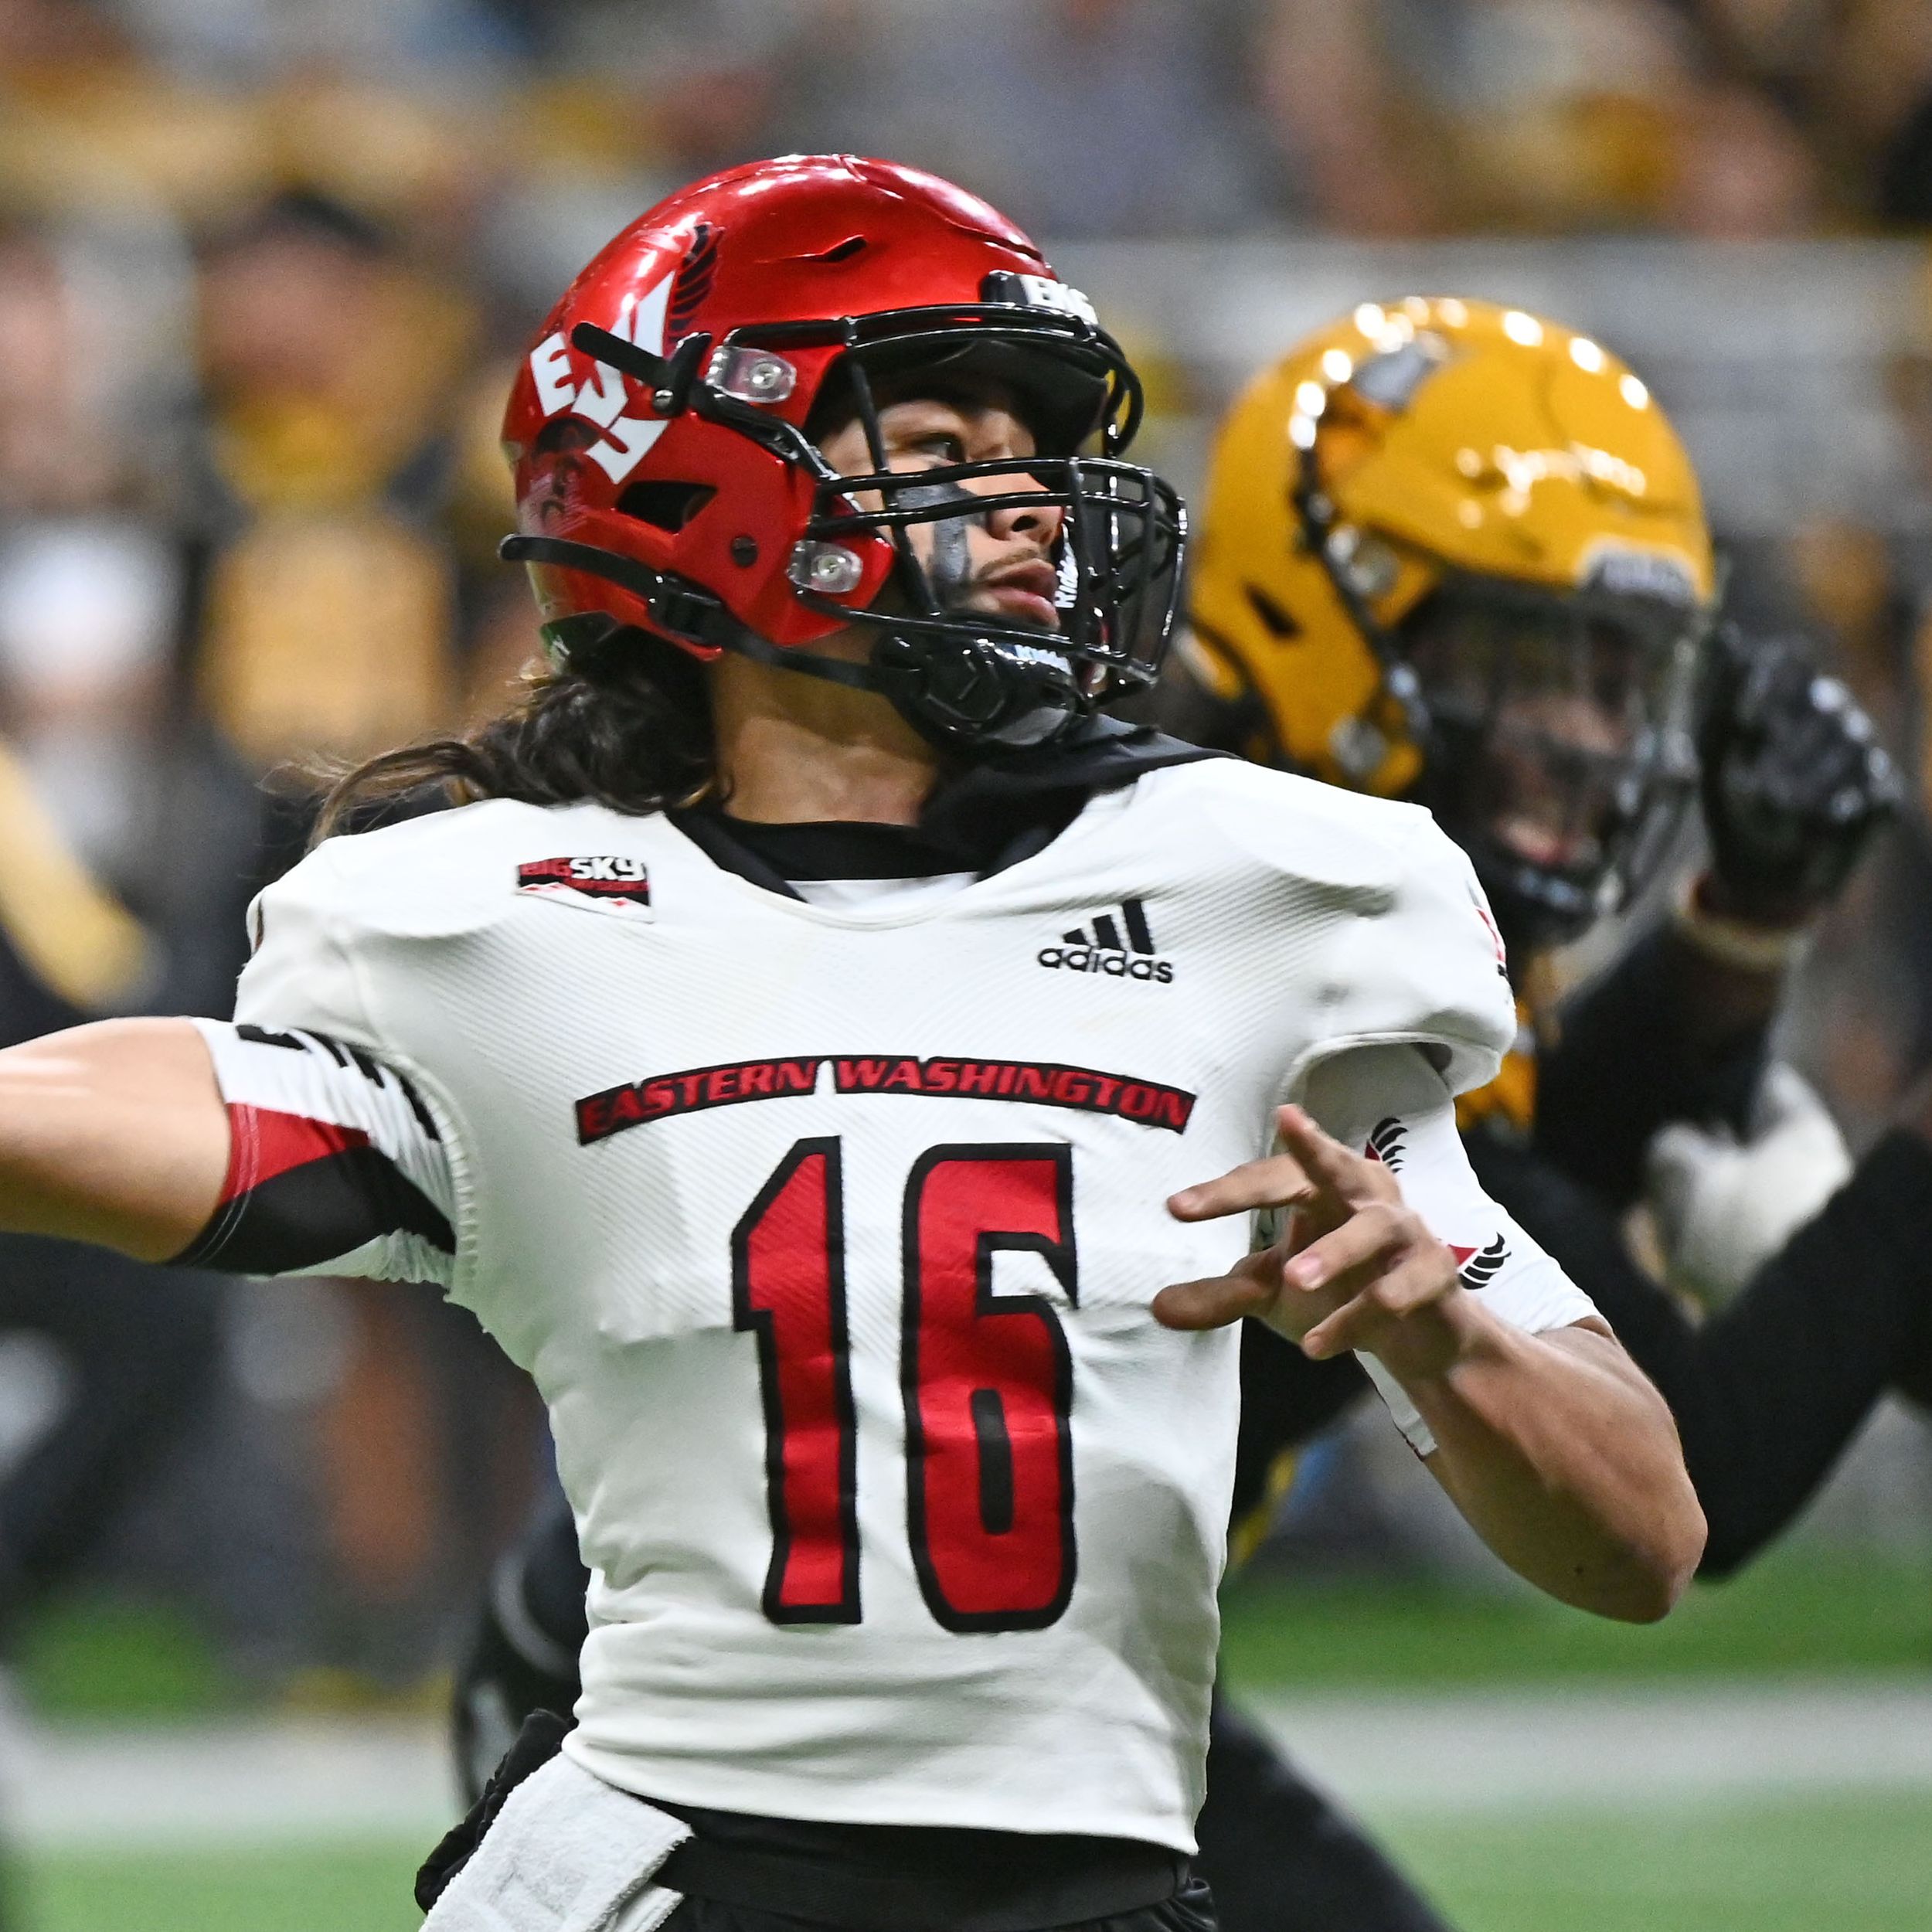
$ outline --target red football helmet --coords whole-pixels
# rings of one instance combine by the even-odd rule
[[[1081,294],[1059,281],[1028,238],[986,204],[935,177],[876,160],[791,156],[727,171],[676,193],[629,226],[583,271],[545,322],[513,386],[503,432],[516,484],[519,529],[502,553],[528,565],[553,652],[566,658],[573,641],[634,626],[707,659],[726,648],[887,694],[928,736],[955,747],[998,750],[1046,741],[1097,701],[1156,676],[1173,617],[1185,518],[1177,496],[1148,470],[1119,461],[1141,413],[1139,381]],[[1001,508],[1060,507],[1058,629],[1049,631],[945,605],[906,535],[913,524],[958,525]],[[1033,458],[888,473],[872,390],[877,379],[929,372],[987,375],[1012,392],[1038,440]],[[865,426],[874,474],[838,474],[811,437],[833,410]],[[801,648],[855,623],[877,634],[869,664],[837,662]],[[982,495],[961,486],[1005,474],[1015,491]]]

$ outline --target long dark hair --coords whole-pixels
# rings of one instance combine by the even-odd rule
[[[716,782],[715,747],[706,692],[699,664],[675,648],[636,629],[609,627],[571,637],[566,657],[532,676],[519,703],[461,736],[444,736],[379,754],[335,777],[319,809],[311,842],[400,813],[491,798],[545,804],[590,801],[637,816],[698,801]]]

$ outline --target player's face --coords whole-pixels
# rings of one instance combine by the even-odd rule
[[[911,547],[944,607],[951,611],[979,611],[1007,623],[1054,632],[1061,628],[1054,599],[1058,576],[1052,558],[1060,534],[1063,512],[1049,503],[974,512],[973,497],[1013,498],[1041,492],[1043,486],[1020,471],[934,486],[957,498],[959,513],[907,526]],[[909,394],[883,403],[877,414],[885,469],[903,474],[978,462],[1022,463],[1037,453],[1034,435],[1002,392],[950,396]],[[875,468],[862,425],[855,419],[824,439],[820,447],[828,461],[845,474],[866,474]],[[865,509],[881,508],[877,493],[860,492],[855,497]],[[916,507],[916,492],[896,492],[898,507]]]
[[[1609,832],[1622,815],[1618,785],[1668,709],[1672,651],[1637,624],[1577,610],[1495,607],[1449,602],[1417,625],[1411,659],[1432,712],[1460,739],[1467,765],[1460,775],[1461,810],[1504,850],[1542,869],[1584,873],[1598,865]]]

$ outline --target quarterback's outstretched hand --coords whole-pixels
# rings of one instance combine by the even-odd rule
[[[1227,1275],[1167,1287],[1152,1303],[1156,1319],[1177,1330],[1220,1327],[1249,1315],[1264,1321],[1320,1359],[1355,1349],[1376,1354],[1453,1355],[1457,1343],[1447,1324],[1430,1319],[1462,1291],[1454,1257],[1405,1204],[1391,1170],[1334,1141],[1299,1107],[1283,1106],[1276,1116],[1284,1150],[1172,1196],[1169,1212],[1189,1223],[1260,1209],[1287,1210],[1282,1236],[1274,1244],[1245,1257]]]
[[[1189,1223],[1260,1209],[1286,1211],[1282,1237],[1220,1277],[1166,1287],[1153,1300],[1155,1318],[1172,1329],[1217,1328],[1250,1315],[1266,1321],[1318,1358],[1354,1349],[1374,1358],[1407,1395],[1434,1440],[1427,1465],[1488,1546],[1521,1574],[1565,1601],[1613,1617],[1646,1621],[1663,1614],[1687,1583],[1704,1543],[1704,1524],[1667,1407],[1597,1317],[1539,1334],[1515,1329],[1460,1284],[1454,1257],[1404,1202],[1392,1172],[1332,1140],[1300,1107],[1284,1107],[1277,1117],[1283,1150],[1172,1196],[1169,1211]]]

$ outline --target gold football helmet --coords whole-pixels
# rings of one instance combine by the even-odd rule
[[[1468,299],[1412,298],[1394,305],[1367,304],[1308,338],[1248,388],[1225,420],[1213,458],[1194,569],[1189,667],[1243,721],[1243,750],[1355,789],[1420,799],[1470,852],[1514,938],[1540,941],[1572,934],[1627,893],[1673,819],[1689,775],[1689,709],[1697,651],[1713,601],[1712,551],[1695,476],[1676,435],[1641,380],[1592,339],[1525,312]]]

